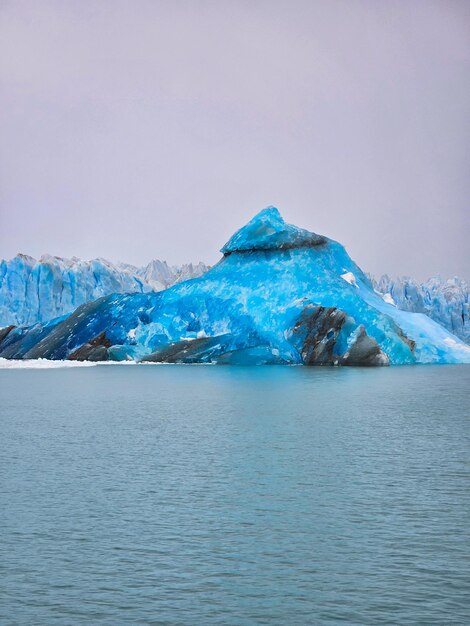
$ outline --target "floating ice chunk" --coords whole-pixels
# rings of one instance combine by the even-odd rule
[[[0,369],[52,369],[68,367],[88,367],[97,365],[97,362],[83,361],[66,361],[42,359],[20,360],[13,360],[2,358],[0,358]]]

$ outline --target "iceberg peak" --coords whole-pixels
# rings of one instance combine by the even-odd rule
[[[277,249],[308,248],[327,243],[327,238],[285,222],[277,208],[273,206],[269,206],[258,213],[244,226],[236,232],[220,251],[227,256],[235,252],[246,252]]]

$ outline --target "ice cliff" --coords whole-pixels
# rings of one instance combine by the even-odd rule
[[[234,235],[222,249],[223,256],[220,262],[200,277],[174,285],[164,291],[127,294],[113,294],[81,305],[72,314],[26,328],[7,328],[0,332],[0,357],[25,359],[118,360],[130,359],[154,362],[189,363],[344,365],[372,365],[470,362],[470,347],[424,314],[406,312],[387,302],[374,289],[369,279],[351,259],[342,245],[332,240],[285,223],[276,208],[269,207],[257,215]]]
[[[84,261],[77,258],[67,259],[46,255],[37,260],[27,255],[19,254],[12,259],[0,262],[0,328],[10,325],[31,325],[37,322],[46,322],[60,316],[71,312],[84,303],[114,293],[143,293],[151,291],[159,291],[183,280],[199,276],[208,269],[203,263],[170,267],[165,261],[153,260],[146,267],[138,268],[131,265],[114,264],[102,258],[89,261]]]

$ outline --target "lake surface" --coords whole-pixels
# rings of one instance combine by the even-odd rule
[[[469,624],[470,500],[470,366],[420,366],[377,369],[276,367],[132,366],[113,365],[62,369],[0,369],[0,474],[1,488],[0,621],[1,625],[148,624],[183,625],[411,624],[418,625]]]

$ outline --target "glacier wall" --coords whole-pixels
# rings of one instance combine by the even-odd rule
[[[146,266],[140,268],[125,264],[114,264],[102,258],[86,261],[76,258],[68,259],[47,255],[42,256],[39,260],[23,254],[19,254],[10,260],[0,261],[0,328],[10,325],[30,325],[40,322],[45,322],[71,312],[82,304],[113,293],[143,293],[162,290],[178,282],[199,276],[208,269],[203,263],[178,266],[169,266],[165,261],[153,260]]]
[[[412,312],[425,314],[464,341],[470,344],[470,299],[469,286],[466,281],[457,277],[445,280],[438,276],[421,283],[408,277],[392,278],[385,274],[377,280],[371,277],[372,282],[376,291],[381,294],[384,300],[402,310]]]

